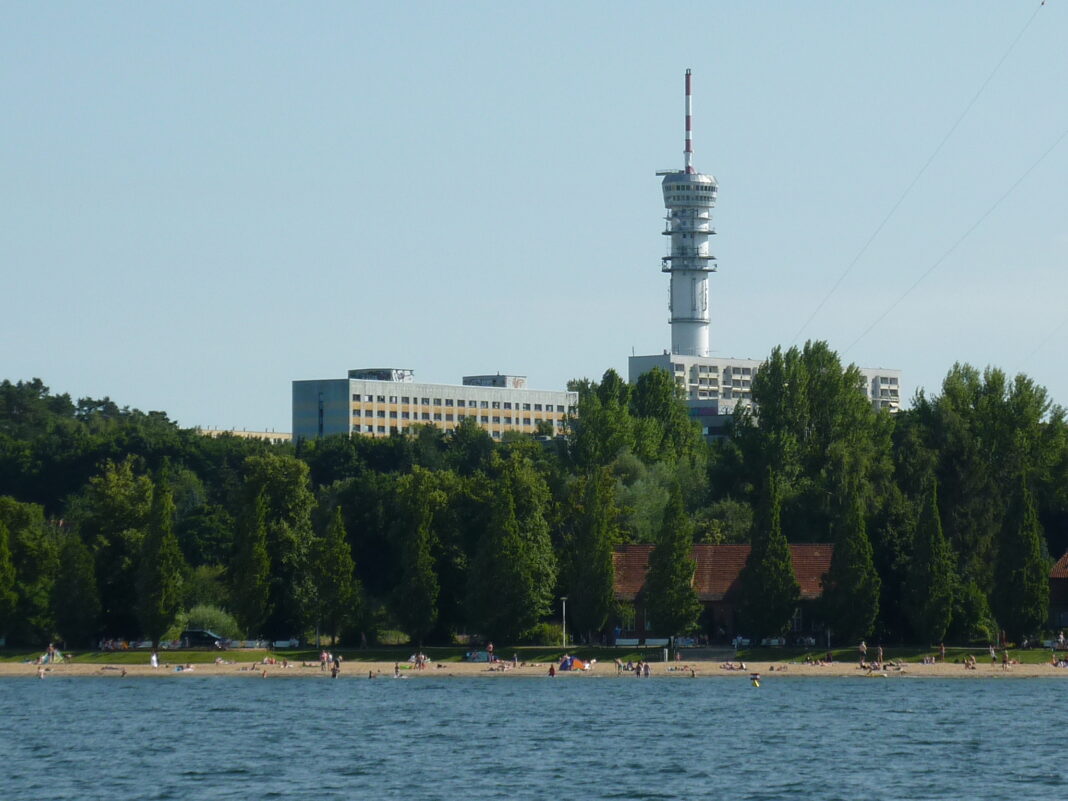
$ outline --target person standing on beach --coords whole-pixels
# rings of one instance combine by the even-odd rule
[[[860,657],[860,661],[862,662],[866,660],[867,648],[866,643],[863,639],[859,644],[858,649]]]
[[[940,644],[940,660],[943,664],[945,662],[946,652],[944,642]]]

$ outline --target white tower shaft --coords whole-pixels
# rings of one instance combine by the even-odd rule
[[[669,254],[662,259],[662,270],[670,274],[670,321],[672,328],[672,353],[702,357],[710,355],[709,340],[710,312],[708,275],[715,270],[715,258],[710,252],[709,237],[715,233],[711,225],[711,210],[714,205],[718,187],[713,176],[698,173],[693,165],[692,120],[692,94],[691,71],[687,69],[685,79],[686,114],[685,125],[684,170],[666,172],[662,185],[665,206],[668,210],[666,230],[662,233],[670,237]]]

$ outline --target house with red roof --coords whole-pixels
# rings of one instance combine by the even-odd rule
[[[700,544],[694,546],[692,554],[696,563],[694,586],[705,610],[702,619],[702,631],[712,639],[728,639],[737,633],[737,606],[740,589],[739,577],[751,550],[751,545],[714,545]],[[614,596],[624,609],[620,623],[621,636],[644,638],[647,634],[656,635],[655,622],[647,619],[643,595],[649,558],[654,546],[649,543],[617,546],[613,556],[615,572]],[[792,630],[799,634],[811,631],[814,620],[810,610],[822,594],[822,577],[829,570],[833,548],[832,544],[790,544],[792,564],[801,589],[801,599]]]
[[[1068,626],[1068,552],[1066,552],[1053,567],[1050,574],[1050,628],[1059,629]]]

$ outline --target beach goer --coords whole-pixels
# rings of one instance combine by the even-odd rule
[[[400,674],[399,663],[395,663],[394,670],[394,678],[399,678]]]
[[[550,664],[548,674],[550,678],[554,678],[556,674],[555,666],[554,664]]]
[[[644,677],[649,678],[651,674],[650,665],[647,661],[644,665]]]
[[[158,668],[159,665],[157,652],[153,651],[150,657],[150,665],[153,669]]]
[[[876,661],[880,664],[882,664],[884,660],[884,651],[882,645],[880,644],[877,649],[877,659]]]
[[[864,640],[859,643],[858,649],[860,656],[860,661],[862,662],[866,660],[867,648],[866,644]]]
[[[989,652],[991,659],[991,664],[996,664],[997,659],[996,654],[995,648],[993,644],[989,644]]]
[[[944,663],[945,661],[946,650],[945,649],[944,642],[940,644],[939,654],[940,656],[940,661]]]

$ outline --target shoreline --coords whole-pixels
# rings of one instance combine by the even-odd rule
[[[1017,664],[1008,667],[979,663],[976,669],[965,669],[963,663],[905,663],[898,668],[868,672],[851,663],[833,663],[820,666],[800,663],[750,662],[745,669],[726,670],[723,662],[690,661],[677,663],[650,662],[651,679],[715,678],[749,678],[750,673],[760,673],[763,679],[783,677],[870,678],[950,678],[965,679],[988,678],[1039,678],[1068,677],[1068,669],[1045,664]],[[173,663],[163,663],[153,669],[146,661],[144,665],[84,663],[71,662],[40,666],[32,663],[0,663],[0,677],[36,677],[43,666],[46,677],[163,678],[194,676],[234,676],[261,679],[331,679],[330,670],[322,671],[317,663],[304,667],[298,662],[284,668],[282,664],[241,663],[219,664],[214,663],[194,664],[190,668]],[[474,677],[498,678],[511,677],[548,677],[549,663],[531,663],[501,670],[484,663],[433,663],[423,670],[409,669],[401,664],[400,677],[408,679]],[[394,663],[378,661],[349,661],[343,663],[338,678],[367,680],[369,672],[382,679],[394,678]],[[591,671],[557,671],[556,679],[573,680],[635,677],[631,671],[618,674],[613,663],[600,663]]]

